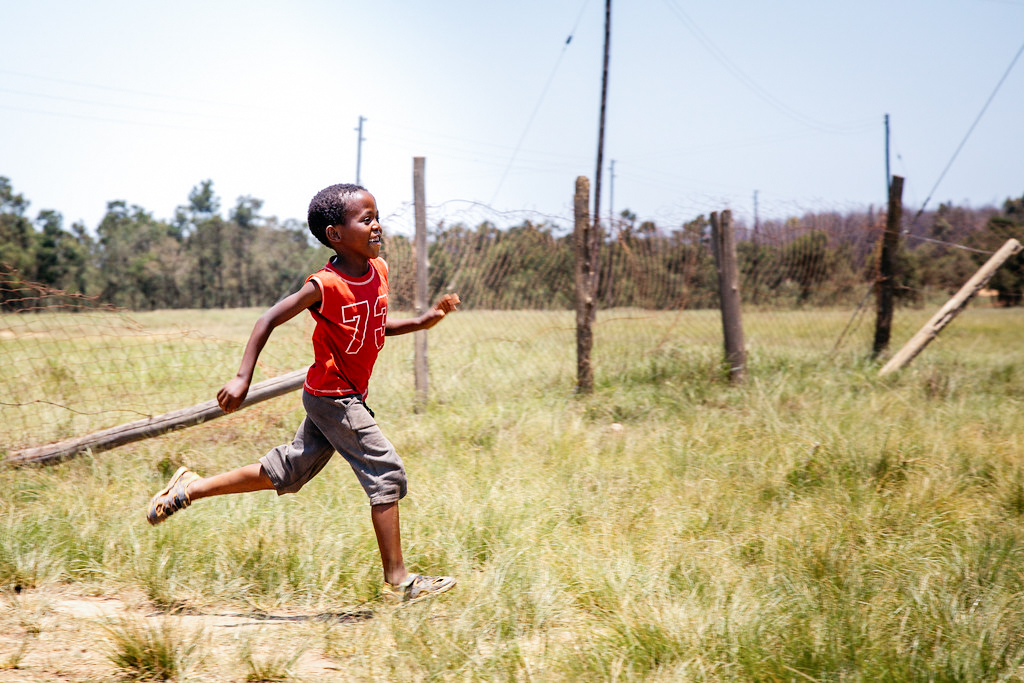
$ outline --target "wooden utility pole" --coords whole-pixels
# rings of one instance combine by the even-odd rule
[[[754,219],[753,236],[752,241],[757,246],[759,239],[759,218],[758,195],[758,191],[754,189],[753,198]]]
[[[595,231],[599,233],[601,186],[606,113],[606,107],[608,83],[608,72],[610,47],[611,0],[606,0],[605,15],[605,28],[602,85],[599,124],[599,135],[595,181],[594,210],[593,218]]]
[[[596,170],[593,224],[588,213],[589,199],[589,180],[583,176],[577,177],[574,201],[574,213],[575,217],[574,238],[576,258],[575,265],[577,335],[577,393],[586,394],[593,392],[593,370],[591,360],[593,340],[593,325],[596,319],[597,300],[599,283],[600,209],[601,186],[610,47],[611,0],[605,0],[605,31],[602,85]]]
[[[593,371],[591,361],[591,354],[593,342],[593,325],[596,319],[598,272],[597,254],[599,243],[596,225],[591,224],[588,210],[589,202],[589,179],[580,175],[576,180],[574,200],[574,215],[575,219],[574,232],[576,323],[577,351],[577,393],[586,394],[593,392]]]
[[[422,315],[426,310],[428,305],[428,274],[429,264],[427,254],[427,230],[425,192],[425,157],[414,157],[414,167],[413,171],[415,228],[414,247],[416,263],[415,276],[414,307],[416,316]],[[415,412],[420,412],[425,409],[428,397],[428,361],[427,357],[428,345],[426,330],[419,330],[414,333]]]
[[[891,178],[892,178],[890,170],[890,137],[889,114],[885,114],[884,120],[885,132],[885,161],[886,183],[886,187],[887,197],[891,190]]]
[[[614,209],[614,196],[615,174],[615,161],[613,158],[610,162],[610,174],[609,197],[609,235],[615,224]]]
[[[745,345],[741,315],[738,267],[737,263],[735,242],[730,210],[722,211],[721,218],[717,212],[711,212],[712,242],[718,275],[720,298],[726,360],[730,368],[730,379],[734,382],[742,382],[746,375]]]
[[[893,176],[890,184],[888,211],[885,230],[882,236],[879,255],[879,274],[876,286],[877,296],[877,315],[872,357],[876,358],[887,349],[890,339],[893,316],[895,285],[895,262],[899,247],[899,233],[902,215],[902,199],[903,177]]]

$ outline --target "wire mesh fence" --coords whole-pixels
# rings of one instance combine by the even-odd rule
[[[132,312],[24,280],[8,267],[0,277],[0,441],[5,452],[76,436],[209,400],[238,367],[242,349],[260,308]],[[444,291],[459,291],[463,309],[429,332],[431,400],[445,401],[458,394],[482,402],[499,402],[536,392],[573,392],[576,368],[572,238],[565,217],[500,213],[469,203],[463,212],[446,210],[446,222],[434,224],[429,245],[431,300]],[[831,216],[740,226],[737,237],[745,336],[752,363],[775,356],[869,355],[873,331],[875,248],[884,221],[869,215]],[[595,330],[594,363],[597,383],[644,371],[657,382],[657,358],[678,357],[707,361],[722,356],[722,322],[718,310],[717,277],[708,237],[708,222],[702,215],[670,229],[623,219],[608,226],[601,246],[599,308]],[[414,265],[410,210],[391,214],[384,256],[390,264],[390,316],[412,315]],[[413,345],[394,337],[385,345],[371,384],[371,401],[413,403]],[[308,366],[311,318],[302,315],[277,330],[261,355],[256,381]],[[933,310],[927,301],[901,310],[893,325],[893,345],[908,339]],[[283,282],[301,282],[301,272],[283,278]]]

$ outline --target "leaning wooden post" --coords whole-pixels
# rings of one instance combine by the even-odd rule
[[[899,369],[907,364],[954,319],[976,293],[984,288],[995,272],[1003,263],[1022,249],[1021,244],[1015,239],[1009,239],[967,282],[911,339],[880,371],[878,375],[884,375]]]
[[[88,451],[96,453],[207,422],[225,415],[214,398],[200,404],[128,423],[48,445],[23,449],[13,453],[3,460],[3,464],[16,466],[54,464]],[[297,390],[303,386],[308,369],[303,368],[252,385],[239,409]]]
[[[413,183],[414,195],[415,229],[414,247],[416,264],[415,275],[414,308],[416,316],[422,315],[428,308],[428,277],[427,234],[424,173],[425,157],[414,157]],[[428,342],[426,330],[419,330],[414,333],[414,360],[415,394],[414,412],[420,413],[425,409],[428,398]]]
[[[593,342],[593,325],[596,319],[598,272],[596,226],[592,225],[589,216],[589,179],[583,176],[576,178],[576,190],[574,198],[574,213],[575,217],[574,236],[575,268],[576,329],[577,347],[577,392],[581,394],[591,393],[593,389],[593,372],[591,360],[591,354]]]
[[[902,214],[902,199],[903,178],[899,176],[892,176],[889,189],[888,210],[885,230],[880,241],[878,280],[876,286],[877,313],[872,358],[876,358],[887,349],[890,341],[893,316],[895,287],[895,262],[899,247],[899,233]]]
[[[722,211],[721,219],[716,211],[711,214],[712,239],[713,251],[717,266],[726,359],[730,367],[730,379],[734,382],[742,382],[746,375],[746,364],[745,347],[741,315],[738,267],[730,210]]]

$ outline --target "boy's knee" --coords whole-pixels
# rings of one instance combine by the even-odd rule
[[[390,476],[385,480],[379,481],[375,490],[368,492],[371,506],[376,506],[396,503],[407,495],[407,481],[404,470],[390,473]]]

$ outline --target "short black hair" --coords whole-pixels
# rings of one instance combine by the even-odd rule
[[[347,208],[347,198],[358,191],[367,192],[366,188],[356,184],[345,183],[343,184],[335,184],[323,189],[314,196],[309,205],[307,220],[310,232],[325,246],[331,246],[326,236],[326,230],[329,225],[344,225]]]

